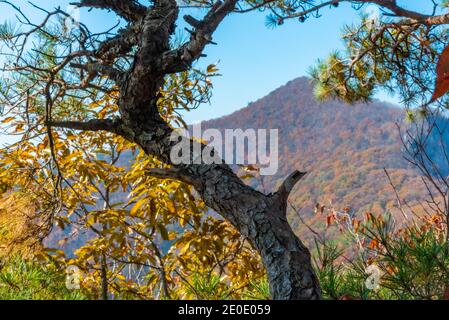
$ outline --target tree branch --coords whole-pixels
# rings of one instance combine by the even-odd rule
[[[206,45],[212,43],[212,35],[226,16],[234,10],[238,0],[226,0],[222,2],[218,0],[212,7],[206,15],[203,20],[199,21],[191,16],[187,15],[183,19],[196,29],[191,32],[191,40],[177,49],[166,53],[163,58],[163,64],[164,72],[168,74],[186,71],[190,68],[193,62],[200,58]]]
[[[117,82],[120,82],[123,75],[124,74],[120,71],[110,66],[106,66],[98,64],[84,64],[72,63],[69,65],[73,68],[80,69],[87,71],[88,73],[92,73],[98,75],[104,75]]]
[[[195,186],[196,182],[196,181],[192,176],[187,174],[183,169],[177,168],[163,169],[157,168],[154,168],[146,170],[146,175],[150,177],[153,177],[161,179],[167,179],[178,180],[193,186]]]
[[[295,186],[307,173],[296,170],[286,178],[275,194],[276,196],[280,197],[281,201],[286,202],[291,192]]]
[[[404,17],[416,20],[421,20],[425,19],[430,16],[413,11],[404,8],[399,6],[396,1],[397,0],[366,0],[362,2],[370,2],[376,4],[389,10],[399,17]]]
[[[116,119],[95,119],[84,122],[78,121],[49,121],[44,124],[51,127],[69,129],[83,131],[106,131],[114,133],[119,134],[121,121]]]
[[[124,55],[128,54],[137,43],[138,41],[137,37],[137,33],[134,25],[129,25],[126,29],[122,29],[118,31],[117,35],[104,41],[96,52],[96,56],[101,59],[105,61],[112,61],[117,58]]]
[[[102,9],[112,10],[120,16],[130,22],[138,20],[145,16],[147,9],[146,7],[133,0],[81,0],[81,2],[72,3],[70,4],[79,7],[86,7]]]
[[[272,11],[276,11],[276,16],[284,20],[289,19],[306,18],[310,15],[316,14],[323,8],[342,3],[349,3],[361,5],[366,4],[373,4],[387,10],[392,13],[384,13],[384,15],[404,18],[408,21],[400,21],[403,23],[433,25],[449,24],[449,14],[435,15],[429,15],[407,9],[398,4],[396,0],[331,0],[323,1],[320,3],[310,3],[307,7],[303,4],[299,7],[294,9],[299,9],[295,12],[290,14],[276,10],[278,9],[275,4],[276,0],[265,0],[265,1],[252,5],[247,8],[238,9],[236,12],[240,13],[244,13],[272,6]]]

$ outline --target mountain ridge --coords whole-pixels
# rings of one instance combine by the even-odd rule
[[[307,171],[308,175],[298,184],[291,196],[292,201],[296,206],[305,208],[309,216],[317,203],[339,207],[351,207],[355,212],[393,210],[397,203],[394,190],[384,170],[388,172],[401,198],[408,201],[415,201],[424,197],[420,183],[420,175],[404,159],[401,150],[402,146],[396,123],[406,118],[403,110],[392,104],[375,100],[369,103],[351,105],[335,100],[323,102],[316,101],[313,92],[313,87],[308,78],[300,77],[271,92],[266,96],[229,115],[201,123],[204,129],[212,128],[221,130],[228,129],[279,129],[279,172],[274,176],[265,178],[265,192],[273,191],[282,179],[294,170]]]

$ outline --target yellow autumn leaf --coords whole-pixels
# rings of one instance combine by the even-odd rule
[[[145,198],[143,198],[138,201],[137,202],[133,207],[130,212],[130,215],[134,217],[137,216],[138,211],[146,204],[148,200]]]
[[[2,123],[4,123],[5,124],[10,122],[14,120],[16,118],[12,117],[8,117],[4,119],[3,118]]]

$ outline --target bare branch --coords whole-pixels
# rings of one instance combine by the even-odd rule
[[[304,172],[301,172],[296,170],[286,178],[280,188],[278,189],[278,193],[289,194],[297,183],[308,173]]]
[[[327,0],[320,3],[303,1],[293,6],[293,13],[288,13],[276,6],[276,0],[267,0],[254,4],[248,4],[249,7],[244,7],[240,8],[235,12],[244,13],[264,8],[269,8],[279,20],[283,22],[288,19],[300,19],[303,21],[310,16],[320,17],[320,10],[327,7],[337,6],[341,3],[349,3],[360,8],[365,4],[374,4],[385,10],[384,16],[401,17],[408,21],[401,21],[400,23],[434,25],[449,24],[449,14],[435,15],[435,12],[429,15],[406,9],[398,4],[396,0]]]
[[[289,196],[291,192],[295,186],[307,173],[296,170],[286,178],[278,190],[274,195],[278,197],[280,197],[279,198],[281,202],[286,204]]]

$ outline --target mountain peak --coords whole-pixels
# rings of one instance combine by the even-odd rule
[[[274,176],[265,178],[265,186],[270,192],[280,180],[294,170],[303,170],[309,172],[292,196],[292,200],[301,207],[312,208],[316,203],[333,204],[344,207],[352,207],[356,210],[368,210],[373,207],[380,207],[386,210],[394,205],[396,201],[393,195],[390,184],[383,169],[387,168],[400,183],[396,186],[406,194],[421,194],[417,185],[419,179],[418,174],[403,160],[400,141],[395,121],[403,117],[401,109],[395,108],[388,104],[377,101],[367,104],[349,105],[339,101],[316,102],[313,92],[313,87],[309,78],[301,77],[291,81],[248,106],[230,115],[203,123],[205,128],[228,129],[279,129],[279,172]]]

